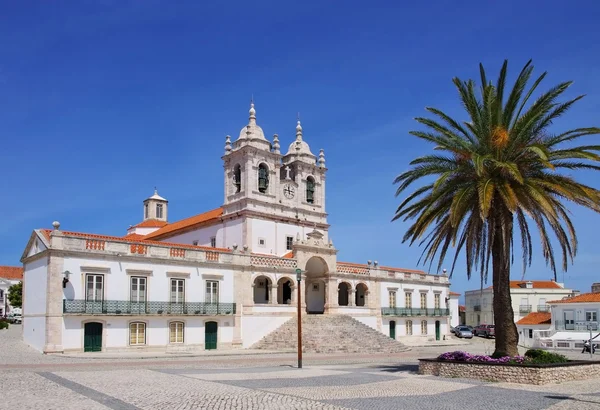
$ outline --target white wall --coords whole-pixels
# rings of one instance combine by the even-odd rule
[[[289,252],[286,247],[286,239],[289,235],[295,239],[298,233],[301,239],[306,239],[306,235],[314,229],[296,225],[279,222],[248,218],[247,222],[248,224],[249,246],[253,253],[271,254],[281,256]],[[328,241],[327,232],[321,231],[324,235],[324,241]],[[259,239],[265,239],[265,245],[259,245]]]
[[[24,265],[24,278],[23,280],[25,288],[23,294],[23,316],[44,314],[46,313],[47,285],[47,258],[41,258]]]
[[[130,317],[100,316],[91,317],[75,316],[65,316],[63,324],[63,349],[68,350],[82,350],[84,341],[84,322],[97,321],[103,324],[103,344],[107,350],[133,349],[172,346],[188,346],[203,347],[205,339],[205,321],[216,321],[218,325],[218,344],[230,344],[233,340],[234,316],[216,318],[202,317],[158,317],[154,316]],[[133,322],[141,322],[146,323],[146,346],[129,346],[129,325]],[[184,343],[170,344],[169,339],[169,325],[171,321],[184,322]]]
[[[201,228],[178,235],[164,239],[163,241],[171,243],[193,244],[194,241],[198,241],[198,245],[203,246],[211,246],[211,238],[216,237],[216,247],[223,248],[233,248],[234,243],[241,249],[244,244],[242,233],[243,223],[243,219],[237,219]]]
[[[190,274],[185,278],[185,301],[190,302],[201,302],[205,301],[206,280],[219,280],[219,302],[226,303],[242,302],[233,300],[234,290],[233,271],[214,268],[202,268],[191,266],[186,266],[155,264],[136,262],[124,262],[64,257],[64,269],[72,272],[67,286],[63,291],[65,299],[85,299],[85,277],[87,273],[104,275],[104,300],[130,300],[130,285],[132,276],[147,276],[147,301],[170,301],[170,277],[166,277],[168,272],[173,272],[179,274]],[[127,272],[138,271],[132,275]]]
[[[38,351],[42,352],[45,344],[46,317],[42,316],[39,317],[28,317],[23,320],[23,336],[24,342]]]
[[[374,330],[378,330],[377,327],[377,318],[374,316],[354,316],[353,319],[354,319],[374,329]],[[385,331],[383,332],[387,334]]]
[[[387,282],[380,282],[380,307],[389,307],[389,293],[390,289],[396,289],[396,307],[406,307],[405,298],[405,292],[409,290],[412,291],[412,308],[421,308],[420,302],[420,293],[427,293],[427,308],[433,309],[435,306],[435,294],[440,293],[440,308],[443,309],[447,308],[445,299],[449,294],[448,286],[438,285],[411,283]]]
[[[281,326],[292,318],[289,316],[244,316],[242,319],[242,332],[243,348],[249,348],[267,335]]]
[[[458,326],[460,321],[459,312],[459,301],[458,297],[454,296],[451,296],[449,302],[449,307],[451,316],[450,320],[450,324],[453,328],[454,327]]]

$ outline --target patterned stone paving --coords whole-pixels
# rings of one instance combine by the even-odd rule
[[[484,402],[486,410],[501,409],[535,410],[600,409],[600,379],[543,386],[524,386],[507,383],[490,383],[460,379],[447,379],[416,375],[414,364],[391,365],[313,365],[298,369],[288,366],[218,369],[178,368],[175,362],[173,368],[121,368],[117,365],[111,369],[90,367],[85,369],[49,371],[0,371],[3,382],[3,399],[0,403],[0,409],[113,409],[126,410],[149,409],[181,410],[190,409],[427,409],[481,409]]]

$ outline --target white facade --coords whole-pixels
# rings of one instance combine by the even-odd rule
[[[220,208],[173,223],[167,221],[168,202],[156,193],[144,201],[144,221],[128,229],[128,235],[121,238],[64,231],[55,222],[54,230],[35,230],[21,259],[24,265],[24,340],[42,352],[134,350],[178,350],[248,348],[297,314],[296,268],[302,269],[302,310],[307,313],[346,314],[396,339],[439,340],[449,333],[449,318],[458,318],[458,304],[453,302],[447,276],[381,266],[377,263],[357,264],[337,262],[337,251],[329,237],[325,206],[325,158],[322,149],[317,159],[304,140],[300,123],[296,128],[296,138],[285,156],[280,153],[278,136],[271,143],[265,139],[252,105],[249,122],[234,143],[227,136],[224,156],[225,204]]]
[[[551,281],[511,281],[511,297],[515,323],[532,312],[549,312],[549,307],[548,302],[573,295],[573,291],[569,289],[565,289],[562,283]],[[465,292],[465,305],[466,325],[475,326],[482,324],[494,324],[493,309],[493,290],[491,286],[480,290],[473,290]]]

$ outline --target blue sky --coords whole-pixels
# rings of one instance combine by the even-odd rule
[[[269,138],[276,132],[286,147],[294,137],[296,113],[300,111],[305,139],[315,152],[324,147],[328,166],[327,199],[331,236],[343,261],[378,260],[381,264],[415,268],[421,249],[400,243],[406,224],[390,222],[399,200],[394,197],[393,177],[406,169],[410,160],[432,149],[407,133],[418,126],[412,118],[425,115],[424,106],[435,106],[460,119],[464,118],[451,78],[478,78],[478,62],[483,62],[493,78],[506,57],[513,75],[532,57],[538,74],[548,70],[546,88],[566,79],[575,81],[568,95],[589,94],[553,130],[600,125],[600,84],[597,74],[600,58],[597,42],[600,32],[596,17],[600,11],[597,1],[505,1],[501,3],[474,1],[385,2],[321,1],[288,2],[115,1],[93,1],[5,3],[0,18],[0,163],[3,220],[0,226],[0,264],[17,265],[32,228],[48,227],[57,219],[65,230],[122,235],[128,226],[141,220],[142,200],[151,194],[154,186],[170,201],[169,220],[176,220],[219,206],[223,198],[222,154],[225,134],[236,136],[246,123],[250,95],[255,97],[258,121]],[[600,216],[574,208],[574,218],[580,241],[579,256],[563,277],[567,285],[585,291],[598,277],[597,229]],[[462,262],[453,276],[453,289],[460,292],[480,286],[477,277],[467,282]],[[538,251],[526,278],[549,279],[551,275]],[[513,277],[521,279],[520,265],[514,265]],[[584,181],[595,184],[591,174],[580,174]]]

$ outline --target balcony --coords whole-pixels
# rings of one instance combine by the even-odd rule
[[[540,312],[550,312],[550,306],[548,305],[538,305],[537,307],[537,311]]]
[[[200,316],[205,315],[209,316],[220,315],[232,315],[236,313],[236,303],[220,303],[186,302],[182,303],[159,301],[136,302],[116,300],[93,301],[81,300],[63,300],[63,314],[91,315],[193,315]]]
[[[433,317],[446,316],[450,315],[449,309],[441,309],[443,308],[435,309],[401,308],[390,308],[388,307],[381,310],[383,316],[412,316],[410,317],[419,316],[429,316]]]
[[[474,311],[479,312],[481,311],[481,305],[474,305]]]
[[[519,308],[519,313],[530,313],[532,310],[532,306],[530,305],[520,305]]]
[[[577,331],[586,332],[590,330],[590,326],[592,331],[598,331],[599,327],[598,322],[574,321],[566,321],[568,322],[558,320],[554,322],[555,330],[570,331]]]

